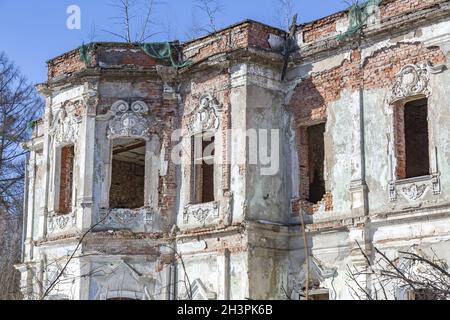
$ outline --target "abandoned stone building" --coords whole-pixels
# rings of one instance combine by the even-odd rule
[[[312,299],[352,299],[346,274],[349,266],[361,269],[367,263],[357,244],[372,253],[375,247],[392,256],[413,246],[425,250],[431,248],[450,263],[450,35],[450,4],[448,0],[383,0],[365,6],[366,25],[350,35],[352,10],[343,11],[307,24],[296,25],[294,37],[279,29],[248,20],[187,43],[169,43],[173,59],[159,59],[147,54],[141,46],[121,43],[95,43],[69,52],[48,61],[48,81],[38,87],[46,102],[45,116],[34,124],[32,139],[23,146],[29,151],[26,181],[24,260],[17,268],[22,274],[22,289],[27,299],[300,299],[299,292],[308,287]],[[267,142],[269,150],[254,163],[248,160],[256,154],[249,149],[252,129],[261,145]],[[398,290],[391,298],[406,299],[408,293]],[[374,279],[364,278],[360,284],[370,289]]]

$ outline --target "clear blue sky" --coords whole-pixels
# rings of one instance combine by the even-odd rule
[[[113,17],[118,16],[115,8],[111,6],[111,0],[0,0],[0,51],[5,51],[9,57],[21,68],[23,74],[34,83],[46,81],[46,61],[66,51],[80,46],[83,41],[88,42],[92,40],[92,29],[96,29],[94,41],[121,41],[103,30],[107,29],[117,31],[119,27]],[[170,37],[185,40],[187,31],[192,25],[194,20],[201,21],[205,20],[201,12],[196,9],[196,0],[157,0],[165,3],[158,6],[156,19],[161,23],[153,28],[157,31],[166,30],[165,34],[159,34],[147,41],[162,41],[167,39],[170,30]],[[223,27],[248,18],[279,27],[276,11],[276,0],[222,0],[223,12],[217,16],[218,26]],[[301,22],[307,22],[346,8],[348,6],[341,0],[294,0],[295,10],[299,15]],[[66,21],[69,15],[65,12],[69,5],[78,5],[81,10],[81,30],[69,30],[66,26]]]

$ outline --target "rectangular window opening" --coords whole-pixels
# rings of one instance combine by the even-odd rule
[[[198,204],[207,203],[215,201],[214,169],[215,141],[215,136],[201,135],[192,137],[192,153],[193,175],[193,204]]]
[[[112,160],[111,183],[109,199],[110,204],[110,208],[119,209],[136,209],[144,207],[145,199],[145,165],[146,141],[138,139],[124,138],[118,138],[113,140]]]
[[[425,176],[430,174],[429,142],[428,123],[428,106],[427,99],[421,99],[407,103],[404,107],[404,126],[405,148],[406,178]]]
[[[71,213],[72,209],[73,178],[74,160],[75,153],[74,152],[74,145],[70,146],[66,146],[61,148],[60,155],[60,178],[59,182],[60,184],[59,191],[58,214],[62,215]]]
[[[316,204],[324,198],[326,192],[325,187],[324,171],[325,155],[324,136],[326,127],[325,123],[307,127],[308,147],[308,166],[309,188],[309,202]]]

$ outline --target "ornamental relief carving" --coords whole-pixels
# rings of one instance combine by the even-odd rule
[[[431,95],[431,89],[429,86],[430,77],[429,76],[429,65],[424,63],[425,64],[413,65],[407,65],[403,67],[397,75],[393,86],[390,101],[391,105],[392,104],[410,97],[421,95],[428,97]]]
[[[394,181],[390,182],[389,187],[389,197],[392,202],[397,201],[400,194],[406,201],[416,201],[421,199],[429,191],[431,191],[433,195],[437,195],[441,194],[441,187],[440,174],[436,173],[428,177],[423,177],[415,179],[409,182],[401,181]]]
[[[201,133],[205,131],[215,131],[219,128],[220,124],[220,118],[218,113],[222,111],[221,105],[219,103],[211,94],[204,94],[200,99],[199,103],[192,111],[188,116],[187,123],[187,128],[190,134],[197,134]]]
[[[126,102],[121,100],[114,103],[111,108],[111,113],[113,114],[113,118],[109,121],[108,136],[109,139],[113,139],[119,137],[133,137],[142,138],[147,140],[151,137],[149,132],[150,126],[155,123],[146,117],[146,116],[149,111],[147,104],[142,101],[136,101],[130,105]]]
[[[56,145],[60,145],[75,144],[78,139],[79,135],[79,128],[81,121],[81,117],[77,116],[73,114],[67,114],[66,109],[62,108],[57,115],[55,119],[52,123],[49,133],[53,138]]]
[[[426,184],[416,185],[418,184],[412,184],[412,185],[404,187],[401,190],[405,198],[412,200],[417,200],[425,193],[427,186]]]
[[[99,224],[97,229],[124,230],[130,230],[134,232],[158,232],[161,228],[161,222],[157,213],[152,208],[141,208],[139,209],[104,209],[100,210],[99,216],[98,220]]]
[[[192,218],[201,224],[205,224],[208,218],[212,218],[214,219],[219,217],[219,209],[218,202],[212,202],[208,203],[195,205],[188,205],[184,208],[183,219],[185,224],[188,224]]]
[[[55,233],[64,232],[71,229],[75,227],[77,222],[77,217],[75,212],[65,215],[57,215],[48,217],[47,222],[47,228],[49,233]]]

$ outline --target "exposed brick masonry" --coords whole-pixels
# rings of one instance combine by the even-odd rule
[[[339,66],[321,73],[313,74],[301,82],[297,87],[290,103],[290,108],[298,127],[298,149],[300,155],[307,154],[307,141],[301,138],[306,135],[303,131],[306,127],[316,123],[326,121],[327,111],[327,106],[331,103],[338,100],[344,89],[355,90],[359,87],[361,81],[360,62],[360,53],[354,50],[350,60],[346,60]],[[428,61],[436,65],[445,62],[445,56],[439,48],[426,48],[419,44],[401,44],[377,51],[365,61],[363,68],[364,89],[391,87],[396,75],[404,65]],[[309,190],[309,178],[304,178],[300,181],[301,199],[307,199],[310,194],[304,190]],[[307,167],[307,157],[299,156],[300,170],[301,177],[309,177],[306,173]],[[331,208],[332,204],[327,206]]]
[[[438,3],[444,2],[446,0],[384,0],[380,9],[381,19],[387,19],[395,16],[399,16],[406,13],[413,12],[417,10],[432,6]]]
[[[89,54],[91,58],[90,64],[87,66],[80,58],[80,52],[79,48],[73,50],[49,61],[48,64],[48,78],[51,79],[55,77],[80,71],[88,67],[95,68],[117,68],[119,65],[122,68],[128,67],[136,70],[142,70],[154,68],[157,64],[168,65],[168,62],[162,61],[158,61],[150,57],[142,51],[139,47],[130,44],[116,43],[97,43],[89,49]]]
[[[119,208],[136,209],[144,206],[144,186],[145,166],[116,160],[113,160],[112,171],[112,179],[110,191],[110,208]]]
[[[251,47],[261,49],[269,50],[270,48],[268,41],[270,34],[273,34],[280,37],[284,37],[284,32],[275,28],[251,21],[247,21],[224,30],[210,36],[187,43],[184,47],[184,52],[187,58],[193,60],[194,62],[198,62],[211,56],[218,54],[232,51],[237,49]]]
[[[73,180],[74,158],[74,146],[66,146],[61,149],[60,172],[59,204],[58,213],[61,214],[67,214],[71,212],[72,208],[72,202]]]
[[[304,43],[309,43],[325,37],[336,32],[337,19],[345,18],[346,14],[345,12],[341,12],[313,22],[305,24],[301,26],[301,30],[303,33],[303,39]]]
[[[299,32],[303,32],[303,43],[311,43],[315,41],[327,38],[337,34],[337,21],[347,19],[348,11],[343,11],[315,21],[308,23],[299,26]],[[380,5],[380,18],[382,21],[388,19],[417,11],[417,10],[426,8],[447,1],[445,0],[383,0]]]

